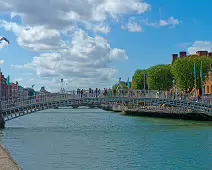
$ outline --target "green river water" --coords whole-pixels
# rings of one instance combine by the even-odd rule
[[[108,112],[98,109],[62,109],[48,110],[36,113],[12,120],[6,123],[6,128],[0,131],[0,140],[7,148],[15,159],[24,170],[97,170],[108,170],[112,169],[123,170],[146,170],[157,169],[161,170],[172,169],[183,169],[187,170],[212,169],[212,123],[205,123],[192,121],[174,120],[151,118],[124,116],[117,113]]]

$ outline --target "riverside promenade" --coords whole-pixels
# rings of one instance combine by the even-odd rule
[[[22,170],[22,169],[16,162],[10,154],[8,150],[1,144],[0,145],[0,170]]]

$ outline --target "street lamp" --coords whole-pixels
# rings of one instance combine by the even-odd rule
[[[175,94],[176,96],[175,92],[176,94],[175,83],[175,79],[173,79],[172,83],[173,81],[173,94],[175,100]]]
[[[172,83],[173,81],[173,90],[175,86],[175,79],[173,79]]]
[[[64,79],[62,77],[61,82],[61,92],[62,94],[65,90],[64,87]]]

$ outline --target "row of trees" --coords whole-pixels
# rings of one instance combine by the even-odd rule
[[[207,78],[208,72],[211,68],[212,63],[212,59],[210,57],[191,55],[192,56],[180,58],[174,61],[173,65],[167,64],[163,64],[154,66],[149,68],[150,69],[142,70],[138,69],[134,74],[132,88],[138,90],[143,90],[145,85],[146,89],[147,88],[151,90],[168,90],[172,89],[174,83],[179,90],[189,92],[195,87],[194,64],[195,62],[196,68],[196,85],[197,89],[201,89],[201,77],[200,72],[201,62],[202,64],[202,73],[203,81],[204,83]]]

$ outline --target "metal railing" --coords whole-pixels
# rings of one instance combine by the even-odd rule
[[[1,107],[4,111],[4,109],[8,109],[12,107],[17,107],[48,102],[58,101],[71,99],[75,99],[96,98],[157,98],[175,100],[185,100],[189,102],[196,101],[193,97],[189,97],[181,95],[174,95],[170,93],[166,92],[151,91],[135,90],[121,90],[115,91],[111,90],[103,91],[105,90],[90,92],[87,90],[84,91],[78,91],[80,92],[73,91],[69,91],[65,93],[58,93],[40,94],[36,96],[32,97],[25,98],[23,97],[19,98],[15,98],[8,100],[2,100],[1,103]],[[212,98],[211,100],[205,99],[207,98],[203,98],[198,100],[199,103],[203,103],[211,105],[212,103]]]

